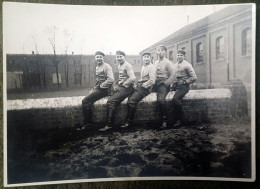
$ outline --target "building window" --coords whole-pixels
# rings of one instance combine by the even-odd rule
[[[252,41],[251,28],[247,28],[243,30],[242,33],[242,54],[243,56],[247,55],[251,55],[251,49]]]
[[[216,40],[216,58],[217,60],[225,58],[224,57],[224,38],[223,36],[219,36]]]
[[[57,76],[55,72],[53,75],[52,73],[53,80],[53,84],[57,84],[58,83],[57,80]],[[60,84],[61,82],[61,74],[58,74],[59,82]]]
[[[198,63],[202,63],[203,61],[203,46],[202,42],[200,42],[196,44],[196,62]]]
[[[136,59],[134,59],[134,64],[136,64]]]
[[[173,51],[170,51],[169,54],[169,60],[172,61],[173,61]]]

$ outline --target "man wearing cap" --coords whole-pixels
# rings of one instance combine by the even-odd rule
[[[184,97],[188,92],[190,88],[189,86],[196,81],[197,77],[195,72],[191,64],[185,60],[184,59],[186,52],[184,49],[179,49],[177,52],[177,62],[174,66],[174,70],[176,70],[176,74],[175,79],[172,86],[172,90],[176,91],[172,100],[173,108],[174,124],[175,122],[174,126],[179,126],[181,123],[182,109],[181,104],[182,100]]]
[[[114,81],[114,78],[112,68],[109,64],[104,62],[104,58],[105,54],[101,51],[97,51],[95,54],[95,60],[97,64],[96,69],[96,82],[92,90],[82,101],[83,110],[84,118],[84,122],[82,127],[77,130],[82,130],[87,128],[91,126],[92,120],[92,112],[91,107],[93,103],[100,99],[109,95],[110,95],[113,86],[112,85]]]
[[[157,71],[157,75],[156,82],[154,86],[154,91],[157,92],[157,100],[161,116],[161,128],[164,128],[168,126],[167,110],[166,105],[166,97],[170,90],[170,85],[173,83],[174,79],[174,70],[173,65],[165,56],[167,49],[164,45],[159,45],[157,48],[157,54],[159,59],[155,62],[155,66]]]
[[[127,97],[132,94],[133,90],[133,85],[135,81],[135,76],[133,68],[131,64],[126,61],[125,57],[125,53],[122,51],[117,51],[116,54],[116,59],[119,64],[118,68],[119,72],[119,80],[117,81],[117,85],[113,94],[108,100],[107,103],[107,125],[103,128],[99,129],[99,131],[106,131],[112,129],[113,124],[114,122],[116,109],[119,104]]]
[[[155,82],[156,78],[156,70],[154,66],[151,62],[151,53],[149,52],[144,52],[142,56],[144,65],[142,67],[141,74],[141,78],[137,81],[137,85],[135,89],[133,94],[129,97],[128,102],[128,111],[127,115],[126,122],[125,124],[121,126],[121,128],[125,128],[131,126],[132,126],[135,113],[136,107],[139,101],[140,101],[151,92],[151,90]]]

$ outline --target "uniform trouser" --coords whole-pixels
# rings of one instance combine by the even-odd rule
[[[137,88],[135,89],[133,94],[129,97],[128,102],[128,106],[127,121],[128,123],[132,123],[134,118],[136,107],[138,103],[139,102],[146,96],[150,93],[149,89],[147,89],[141,86],[137,86]]]
[[[182,100],[187,93],[188,93],[189,89],[189,85],[187,84],[185,85],[181,85],[176,87],[176,91],[174,95],[172,100],[173,110],[172,112],[174,117],[174,121],[181,120],[182,114],[182,108],[181,104]]]
[[[107,89],[97,88],[96,88],[88,95],[82,100],[83,111],[84,119],[84,123],[91,123],[92,121],[92,112],[91,107],[93,103],[102,98],[108,96],[108,92]]]
[[[116,92],[115,90],[112,96],[111,95],[107,102],[107,122],[108,126],[112,126],[114,122],[116,109],[117,107],[122,101],[133,93],[133,86],[128,86],[130,87],[126,88],[122,86],[118,86]]]
[[[167,119],[167,112],[166,101],[166,97],[170,90],[170,86],[166,86],[164,83],[160,83],[162,84],[157,85],[154,87],[154,91],[157,92],[157,101],[161,115],[161,119],[164,121],[168,120]]]

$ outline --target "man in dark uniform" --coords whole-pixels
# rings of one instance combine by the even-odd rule
[[[157,92],[157,100],[161,116],[161,128],[164,128],[168,126],[167,110],[166,105],[166,97],[170,90],[170,85],[173,83],[174,79],[174,72],[173,65],[165,56],[167,49],[165,46],[161,45],[157,47],[157,54],[159,59],[154,64],[156,68],[157,72],[157,77],[156,82],[154,86],[154,91]]]
[[[113,86],[114,78],[112,68],[109,64],[104,62],[104,58],[105,54],[101,51],[97,51],[95,54],[95,60],[97,64],[96,69],[96,83],[92,90],[91,91],[82,101],[83,110],[84,118],[84,122],[82,127],[77,130],[82,130],[87,128],[91,126],[92,120],[92,112],[91,107],[93,103],[102,98],[108,96],[111,92]]]
[[[181,49],[177,51],[177,63],[174,64],[174,70],[176,70],[176,74],[175,79],[172,86],[172,90],[176,91],[172,100],[174,121],[175,122],[174,126],[179,126],[181,123],[182,109],[181,104],[182,100],[184,97],[188,92],[190,88],[189,86],[196,81],[197,77],[195,72],[191,64],[185,60],[184,59],[186,52],[184,49]]]
[[[144,65],[143,66],[141,72],[141,78],[137,81],[137,85],[135,89],[133,94],[129,97],[128,102],[128,112],[125,124],[121,126],[121,128],[125,128],[131,126],[132,126],[134,118],[136,107],[139,101],[140,101],[151,92],[152,86],[154,85],[156,78],[156,70],[154,66],[151,62],[151,53],[149,52],[144,52],[142,56]]]
[[[99,131],[106,131],[112,129],[114,121],[116,109],[117,107],[122,101],[133,93],[133,85],[135,81],[135,76],[133,68],[131,64],[126,61],[125,57],[125,53],[122,51],[117,51],[116,54],[116,59],[119,64],[118,68],[119,72],[119,80],[117,81],[117,85],[113,94],[108,100],[107,103],[107,125],[103,128],[99,129]]]

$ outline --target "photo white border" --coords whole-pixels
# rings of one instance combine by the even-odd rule
[[[15,184],[8,184],[7,179],[7,118],[7,92],[6,69],[6,49],[5,51],[6,42],[5,41],[7,36],[4,30],[5,22],[6,22],[4,12],[2,10],[3,36],[3,121],[4,125],[3,129],[4,159],[4,187],[30,186],[40,185],[63,184],[75,183],[90,182],[96,182],[119,181],[136,181],[159,180],[180,180],[213,181],[225,181],[250,182],[254,182],[256,178],[256,152],[255,154],[256,146],[256,136],[255,130],[256,120],[255,113],[256,115],[255,108],[255,89],[256,83],[255,79],[256,79],[255,75],[256,69],[255,70],[256,59],[255,55],[256,45],[256,4],[252,3],[245,3],[243,4],[239,3],[237,4],[229,4],[232,5],[252,5],[252,64],[251,81],[252,79],[251,86],[251,99],[252,97],[251,106],[251,165],[252,163],[251,172],[251,178],[236,178],[214,177],[177,177],[179,176],[171,177],[125,177],[107,178],[85,179],[78,179],[58,181],[40,182],[29,183]],[[5,4],[10,2],[3,2],[3,10],[4,10]],[[174,6],[186,6],[184,5],[171,5]],[[188,6],[197,6],[195,5],[185,5]],[[35,4],[40,4],[38,3],[32,3]],[[62,4],[56,4],[59,5],[64,5]],[[21,3],[26,3],[25,1]],[[103,4],[99,6],[104,6]],[[211,5],[214,6],[214,4]]]

